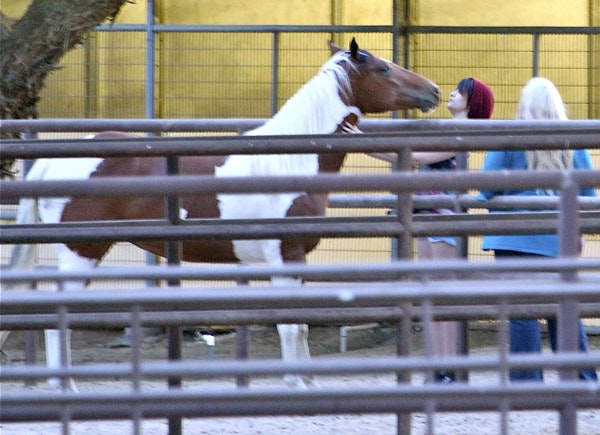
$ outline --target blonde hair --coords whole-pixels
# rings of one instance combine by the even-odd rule
[[[566,110],[563,101],[559,92],[555,86],[550,80],[540,77],[535,77],[528,81],[522,91],[518,112],[517,119],[530,121],[535,120],[567,120]],[[561,170],[571,168],[573,163],[573,150],[528,150],[525,152],[529,170]]]

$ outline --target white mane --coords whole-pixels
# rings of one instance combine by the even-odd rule
[[[340,96],[340,92],[346,96],[351,97],[351,90],[347,71],[339,62],[346,60],[349,65],[354,65],[347,59],[347,53],[338,53],[325,63],[317,75],[303,86],[281,109],[276,115],[262,126],[245,134],[250,135],[332,134],[347,115],[354,113],[361,116],[359,108],[345,105]],[[263,176],[276,175],[303,175],[308,176],[317,174],[319,169],[318,156],[314,154],[265,154],[260,155],[230,155],[223,165],[215,168],[215,176],[220,177],[239,177],[257,175]],[[290,192],[277,194],[218,194],[220,217],[224,219],[259,218],[284,218],[292,203],[303,192]],[[243,262],[266,262],[272,265],[282,264],[280,240],[233,240],[233,246],[236,257]]]
[[[353,68],[354,64],[349,61],[347,52],[340,51],[333,56],[321,68],[318,74],[308,82],[293,96],[285,103],[276,115],[262,126],[245,134],[252,135],[311,134],[325,134],[332,133],[348,114],[354,113],[360,116],[361,112],[358,108],[344,104],[340,97],[340,93],[351,98],[351,91],[348,73],[342,64],[346,64]]]

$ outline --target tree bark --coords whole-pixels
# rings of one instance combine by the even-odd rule
[[[49,73],[57,69],[57,65],[63,55],[81,43],[93,28],[108,19],[113,19],[127,0],[33,0],[28,9],[21,19],[13,22],[5,16],[0,17],[0,115],[0,119],[28,119],[37,117],[36,105],[39,99],[39,94]],[[1,160],[0,165],[1,177],[10,176],[12,163]]]

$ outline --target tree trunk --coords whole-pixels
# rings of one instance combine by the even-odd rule
[[[37,117],[36,105],[45,80],[49,73],[56,69],[58,63],[63,55],[81,43],[92,29],[106,20],[114,18],[126,0],[33,0],[24,16],[15,23],[3,16],[0,22],[0,82],[0,119],[28,119]],[[2,160],[0,164],[1,178],[12,175],[12,162]],[[12,28],[6,28],[12,24]]]

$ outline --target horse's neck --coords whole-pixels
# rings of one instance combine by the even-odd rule
[[[319,172],[339,172],[345,160],[346,153],[327,153],[319,155]],[[343,121],[337,127],[335,131],[336,134],[342,134],[342,127],[344,123],[348,123],[354,126],[357,126],[359,119],[359,114],[353,112],[344,117]]]
[[[329,153],[325,154],[321,154],[318,156],[319,160],[319,172],[322,173],[326,172],[328,173],[332,172],[335,173],[340,171],[342,167],[346,157],[346,153]]]
[[[288,100],[275,116],[262,126],[248,133],[252,135],[277,135],[286,134],[290,135],[315,134],[329,134],[335,132],[346,117],[352,114],[357,118],[361,114],[358,108],[346,105],[342,100],[339,94],[338,78],[331,72],[323,71],[308,82],[292,97]]]
[[[297,134],[329,134],[340,130],[340,125],[350,117],[356,122],[361,113],[358,108],[346,105],[342,100],[339,93],[338,77],[332,72],[326,72],[322,72],[306,84],[291,98],[287,102],[274,117],[261,127],[248,133],[258,135]],[[318,172],[338,172],[342,167],[345,157],[345,153],[327,154],[318,155]],[[288,155],[290,160],[301,159],[301,155]]]

